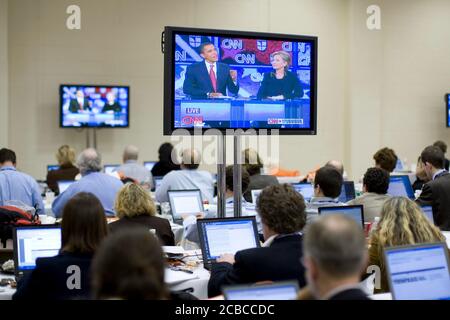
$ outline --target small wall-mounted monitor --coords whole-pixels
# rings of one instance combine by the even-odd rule
[[[60,86],[60,127],[65,128],[94,127],[109,127],[122,128],[129,127],[129,108],[130,88],[127,86],[86,85],[70,84],[64,84]]]

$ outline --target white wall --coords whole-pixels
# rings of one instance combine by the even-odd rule
[[[289,168],[306,170],[332,157],[343,158],[343,153],[346,89],[345,75],[346,71],[347,29],[347,1],[341,0],[262,1],[258,0],[209,1],[197,0],[178,1],[172,0],[162,2],[142,0],[77,1],[81,8],[82,28],[78,32],[65,29],[66,7],[74,1],[36,0],[15,0],[9,2],[10,68],[10,83],[11,89],[10,110],[12,123],[22,123],[10,127],[10,146],[18,152],[20,168],[42,178],[47,163],[54,163],[53,152],[60,144],[68,143],[81,150],[86,142],[84,133],[73,130],[63,130],[58,127],[58,87],[60,83],[102,83],[127,84],[131,86],[131,129],[100,130],[98,134],[99,148],[103,154],[105,162],[114,163],[119,161],[122,148],[128,143],[134,143],[142,149],[142,159],[156,159],[158,145],[169,138],[162,137],[163,69],[163,56],[160,51],[160,35],[165,25],[170,25],[317,35],[319,39],[319,134],[314,137],[282,137],[280,146],[282,165]],[[204,12],[209,7],[214,7],[214,15]],[[333,143],[337,137],[342,143]]]
[[[0,0],[0,147],[7,147],[8,145],[8,75],[8,0]]]
[[[131,129],[100,130],[98,134],[99,149],[107,163],[117,163],[124,145],[132,142],[142,149],[142,160],[156,159],[158,145],[169,138],[162,136],[163,56],[160,52],[160,33],[166,25],[315,35],[319,38],[318,102],[318,136],[280,137],[280,155],[282,167],[305,171],[332,158],[344,160],[350,176],[360,177],[372,162],[372,155],[377,149],[386,145],[395,149],[402,159],[415,160],[423,147],[439,138],[450,143],[444,123],[444,93],[450,91],[450,0],[375,0],[193,0],[179,1],[117,0],[75,1],[82,9],[82,30],[70,31],[65,28],[66,7],[75,2],[67,0],[15,0],[8,3],[8,25],[9,109],[1,108],[5,98],[0,94],[0,112],[9,111],[10,126],[7,134],[9,146],[18,152],[20,168],[38,177],[44,177],[46,164],[55,162],[53,153],[60,144],[69,143],[79,151],[85,146],[85,133],[58,128],[58,86],[62,83],[103,83],[131,85]],[[382,30],[370,32],[366,27],[367,5],[380,4],[382,12]],[[0,44],[4,43],[5,29],[0,28]],[[4,13],[0,14],[0,24],[5,22]]]

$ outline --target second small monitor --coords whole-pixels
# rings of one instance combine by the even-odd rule
[[[390,176],[389,188],[387,193],[392,196],[398,196],[407,197],[411,199],[414,199],[414,192],[411,185],[409,178],[409,176],[405,175],[400,175],[396,176],[392,175],[394,176]]]
[[[201,213],[204,211],[202,199],[200,190],[196,189],[197,190],[172,190],[168,192],[169,201],[174,222],[179,222],[183,220],[183,215],[193,215]]]

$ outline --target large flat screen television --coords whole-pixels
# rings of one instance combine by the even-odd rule
[[[203,130],[212,128],[221,130],[234,129],[278,129],[280,134],[316,134],[317,100],[317,37],[306,36],[219,30],[166,27],[164,31],[164,48],[165,62],[164,85],[164,134],[168,135],[177,129],[186,129],[192,133],[197,127]]]
[[[446,102],[446,126],[449,127],[450,127],[450,93],[446,94],[445,98]]]
[[[107,127],[124,128],[129,127],[129,104],[130,88],[126,86],[92,85],[66,84],[60,85],[60,127],[66,128],[93,127]]]

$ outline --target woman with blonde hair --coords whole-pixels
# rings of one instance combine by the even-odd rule
[[[118,220],[109,224],[110,230],[113,233],[119,230],[132,227],[138,227],[147,229],[156,234],[162,245],[171,246],[175,245],[174,240],[174,235],[171,229],[169,221],[155,216],[156,212],[156,207],[148,192],[140,186],[134,183],[126,183],[119,192],[116,198],[115,205],[115,210]]]
[[[75,178],[79,173],[79,169],[74,165],[75,161],[75,150],[68,145],[64,145],[60,147],[55,155],[59,165],[59,168],[56,170],[48,171],[47,176],[47,184],[50,189],[55,193],[59,193],[58,186],[57,182],[63,180],[75,180]]]
[[[384,259],[384,249],[390,247],[419,244],[443,242],[445,243],[446,239],[439,229],[430,222],[421,209],[416,203],[404,197],[395,197],[386,201],[381,212],[381,218],[371,237],[370,241],[371,245],[369,251],[369,265],[376,265],[380,267],[381,271],[381,289],[375,288],[375,293],[388,292],[389,290],[386,274],[386,269]]]
[[[273,71],[264,74],[264,77],[257,95],[257,99],[283,100],[288,99],[301,98],[303,95],[303,89],[296,73],[290,72],[289,69],[291,62],[291,58],[290,54],[284,51],[276,51],[270,55]]]

